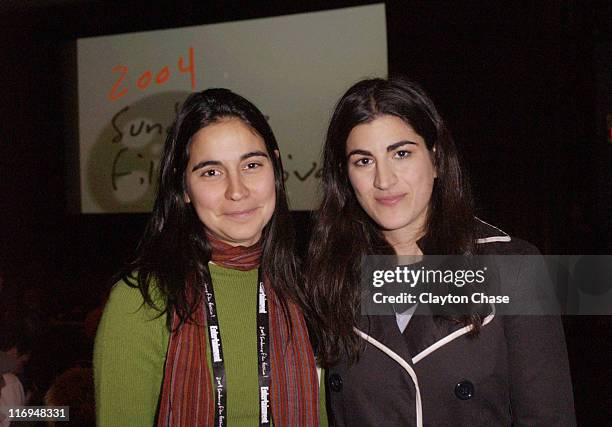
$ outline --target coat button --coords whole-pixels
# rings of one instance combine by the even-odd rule
[[[469,380],[465,380],[456,384],[454,391],[457,398],[461,400],[467,400],[472,398],[474,394],[474,386]]]
[[[328,382],[331,390],[335,392],[339,392],[341,391],[343,386],[343,382],[341,376],[337,374],[333,374],[329,376]]]

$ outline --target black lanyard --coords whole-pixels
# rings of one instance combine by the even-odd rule
[[[215,393],[215,421],[214,426],[219,427],[226,426],[228,409],[227,402],[227,388],[221,334],[217,313],[214,291],[212,283],[205,283],[207,325],[213,373],[213,381]],[[257,323],[258,372],[259,384],[259,426],[269,426],[272,417],[269,400],[270,382],[269,341],[269,318],[267,297],[264,284],[261,275],[261,267],[258,271]]]

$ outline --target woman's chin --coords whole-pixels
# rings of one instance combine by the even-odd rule
[[[259,241],[261,235],[261,231],[254,233],[238,233],[234,232],[228,234],[224,234],[218,237],[226,243],[232,246],[251,246]]]

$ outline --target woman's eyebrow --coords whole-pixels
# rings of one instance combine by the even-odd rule
[[[206,161],[202,161],[193,166],[192,171],[193,172],[197,171],[198,170],[207,166],[214,165],[220,165],[221,163],[220,161],[212,160],[208,160]]]
[[[356,150],[353,150],[347,154],[347,158],[349,158],[353,155],[357,155],[372,156],[372,153],[366,150],[358,149],[354,149]]]
[[[258,150],[256,151],[254,151],[243,154],[240,159],[243,160],[244,160],[251,157],[262,156],[268,158],[269,158],[268,154],[262,151]]]
[[[221,165],[223,162],[216,160],[205,160],[207,161],[202,161],[198,163],[192,168],[192,173],[202,168],[212,165]],[[240,161],[244,160],[251,157],[262,156],[268,158],[270,157],[264,152],[258,150],[243,154],[240,158]]]
[[[390,152],[396,149],[405,145],[417,145],[417,143],[412,141],[407,140],[403,140],[392,144],[387,147],[385,151]],[[353,155],[359,155],[372,156],[372,153],[369,151],[361,149],[356,149],[354,150],[353,150],[347,154],[347,158],[351,157]]]
[[[389,152],[390,152],[402,146],[410,144],[415,145],[417,145],[417,143],[412,141],[407,140],[403,140],[392,144],[387,147],[386,151]]]

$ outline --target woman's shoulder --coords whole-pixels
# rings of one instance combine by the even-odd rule
[[[11,373],[6,373],[1,375],[4,382],[4,386],[0,389],[0,403],[4,406],[20,406],[24,404],[25,400],[23,387],[17,376]]]
[[[480,253],[487,255],[539,255],[540,251],[531,243],[510,235],[501,229],[495,226],[490,224],[475,216],[476,243]]]
[[[147,291],[153,306],[147,303],[143,295],[143,290],[139,287],[136,272],[123,278],[114,284],[110,292],[108,300],[105,307],[105,312],[111,312],[134,313],[141,311],[159,314],[164,310],[164,302],[155,280],[148,281],[148,287]]]
[[[11,373],[3,373],[2,376],[4,380],[6,386],[15,386],[13,385],[21,384],[18,378],[15,374]]]
[[[166,321],[167,317],[162,304],[156,300],[157,308],[146,303],[140,289],[128,280],[119,280],[113,287],[104,308],[96,334],[96,352],[99,353],[112,347],[118,342],[123,344],[137,342],[141,344],[145,342],[157,343],[167,335]]]

